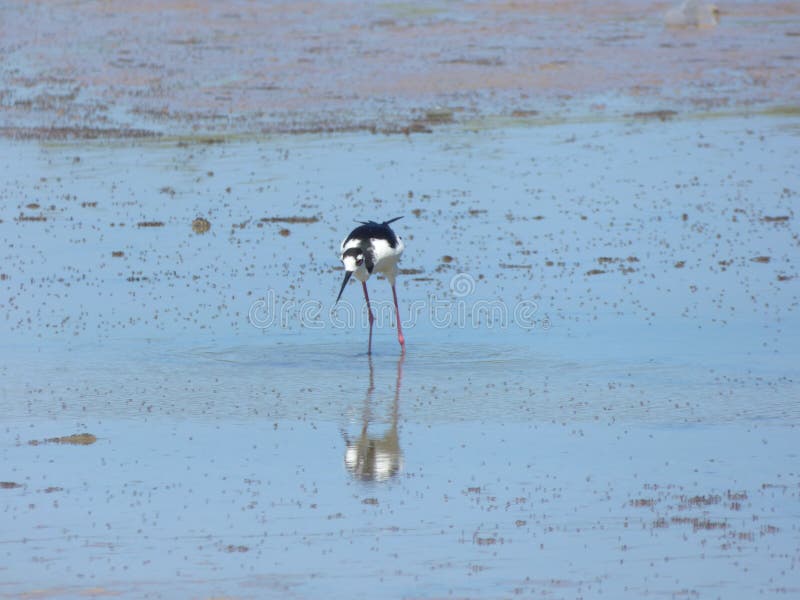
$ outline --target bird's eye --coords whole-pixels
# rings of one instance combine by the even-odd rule
[[[364,260],[363,256],[361,256],[356,258],[356,264],[357,266],[361,266],[363,264]]]

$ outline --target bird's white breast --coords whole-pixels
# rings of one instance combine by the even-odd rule
[[[403,251],[404,247],[402,242],[398,237],[398,242],[396,247],[392,248],[386,240],[380,239],[370,239],[373,251],[375,265],[372,271],[377,271],[386,273],[390,270],[394,269]]]

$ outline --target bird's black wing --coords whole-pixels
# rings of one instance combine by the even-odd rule
[[[353,230],[344,241],[345,245],[350,239],[357,239],[364,240],[365,245],[371,239],[385,239],[391,248],[396,248],[398,242],[397,237],[387,223],[377,223],[373,221],[368,221]]]

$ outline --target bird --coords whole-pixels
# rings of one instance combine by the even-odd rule
[[[380,223],[373,221],[356,221],[361,224],[351,231],[341,244],[340,255],[345,271],[344,279],[336,301],[338,303],[352,275],[362,283],[369,319],[369,331],[368,354],[371,354],[372,334],[374,319],[366,283],[370,276],[375,273],[383,273],[391,285],[396,315],[398,342],[405,353],[405,340],[402,329],[395,285],[398,268],[398,262],[404,249],[404,242],[395,233],[389,225],[402,218],[402,216]]]
[[[665,22],[668,27],[686,27],[709,28],[713,27],[717,25],[720,12],[718,7],[715,4],[707,3],[701,0],[684,0],[679,6],[671,8],[665,15]]]

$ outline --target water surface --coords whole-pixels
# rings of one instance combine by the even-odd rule
[[[52,144],[4,140],[1,229],[3,239],[2,454],[0,593],[11,597],[79,597],[87,594],[164,597],[597,597],[791,597],[800,592],[798,513],[798,294],[796,200],[800,181],[796,118],[758,116],[753,118],[602,121],[531,127],[449,127],[432,136],[320,135],[246,138],[216,145],[183,140]],[[341,279],[335,251],[355,219],[399,217],[396,230],[407,241],[398,288],[408,348],[403,358],[396,343],[386,281],[369,281],[378,314],[372,357],[366,357],[366,312],[355,284],[331,313]],[[84,446],[58,439],[84,431],[97,438]],[[206,234],[191,229],[198,216],[212,225]]]

